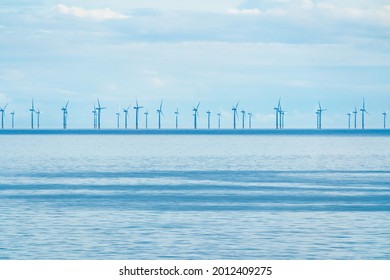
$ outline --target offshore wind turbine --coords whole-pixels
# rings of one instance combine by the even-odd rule
[[[232,106],[233,116],[233,129],[236,129],[236,116],[238,121],[238,117],[237,108],[239,104],[239,100],[236,105],[237,106]]]
[[[320,102],[318,102],[319,108],[318,110],[317,110],[319,114],[318,115],[318,128],[321,129],[322,129],[322,112],[327,110],[328,109],[323,109],[321,106]]]
[[[97,109],[96,107],[97,113],[97,126],[99,130],[101,127],[101,110],[106,109],[106,107],[101,107],[101,105],[99,99],[97,99],[98,105]]]
[[[276,127],[277,130],[279,127],[279,113],[281,106],[281,98],[279,98],[278,105],[278,106],[274,108],[275,112],[275,116],[276,122],[275,121]]]
[[[1,108],[0,106],[1,118],[1,128],[4,129],[4,120],[5,110],[8,104],[7,104],[3,107],[5,108]]]
[[[206,112],[208,116],[208,129],[210,129],[210,117],[211,111],[209,110]]]
[[[386,129],[386,126],[387,114],[388,113],[384,112],[382,114],[384,117],[384,129]]]
[[[241,111],[242,115],[242,129],[246,128],[245,127],[245,113],[246,113],[244,109]]]
[[[280,125],[281,129],[284,129],[284,116],[287,111],[285,111],[281,110],[281,114]]]
[[[14,129],[14,118],[15,112],[13,111],[9,114],[11,114],[12,122],[12,129]]]
[[[363,105],[361,109],[360,110],[362,113],[362,129],[365,129],[365,113],[369,114],[368,113],[365,108],[365,99],[363,99]]]
[[[97,127],[97,112],[96,107],[94,104],[94,108],[92,112],[93,113],[94,121],[94,129],[98,128]]]
[[[119,130],[120,126],[120,112],[116,112],[117,120],[117,127]]]
[[[63,106],[61,110],[63,111],[63,129],[66,129],[67,127],[67,115],[68,113],[67,108],[69,101],[68,101],[65,106]]]
[[[41,113],[39,109],[36,111],[37,117],[37,129],[41,128],[40,127],[40,113]]]
[[[216,115],[218,115],[218,129],[222,128],[221,127],[221,113],[220,112]]]
[[[348,119],[348,129],[352,128],[351,127],[351,113],[347,113]]]
[[[319,112],[318,110],[314,113],[316,114],[317,126],[316,124],[318,130],[319,128]]]
[[[251,123],[252,121],[252,114],[250,111],[248,114],[249,125],[249,129],[253,128],[252,127]]]
[[[357,109],[355,105],[355,109],[352,113],[354,114],[354,129],[357,129]]]
[[[197,129],[197,117],[199,116],[198,111],[198,107],[199,109],[200,101],[196,107],[193,107],[193,110],[194,114],[193,112],[194,120],[194,129]]]
[[[130,104],[126,109],[123,109],[124,115],[124,128],[127,129],[128,123],[128,112],[130,108]]]
[[[35,111],[34,106],[34,101],[32,98],[32,105],[30,109],[29,110],[31,113],[31,129],[34,129],[34,115]]]
[[[175,113],[175,126],[177,130],[178,128],[178,118],[179,114],[178,107],[177,110],[173,113]]]
[[[136,106],[134,108],[136,111],[136,129],[138,129],[139,112],[140,111],[138,110],[143,108],[143,106],[139,106],[138,101],[136,98]]]
[[[162,99],[160,105],[160,106],[158,110],[157,109],[158,117],[158,129],[161,129],[161,115],[164,116],[162,109],[163,101]]]
[[[148,109],[145,113],[144,111],[145,117],[145,127],[147,130],[148,126],[148,113],[149,115],[148,111]]]

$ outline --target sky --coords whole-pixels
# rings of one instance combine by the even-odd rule
[[[15,127],[29,128],[31,99],[41,112],[41,128],[62,128],[62,107],[69,101],[68,128],[93,128],[93,107],[98,98],[107,109],[102,111],[102,128],[116,128],[116,112],[121,111],[121,127],[124,123],[122,108],[133,107],[137,98],[142,108],[140,126],[145,127],[144,111],[149,110],[149,128],[157,128],[157,109],[163,99],[162,128],[175,128],[175,109],[180,111],[179,126],[185,128],[193,127],[192,108],[200,102],[198,127],[207,128],[207,110],[211,111],[211,127],[217,127],[217,112],[222,113],[222,127],[231,128],[233,124],[232,106],[239,102],[239,110],[253,113],[252,128],[272,128],[275,124],[274,108],[280,97],[285,116],[285,128],[315,128],[318,102],[327,109],[323,114],[323,128],[347,128],[347,113],[360,108],[365,97],[367,111],[366,128],[383,128],[383,112],[390,110],[390,1],[334,0],[315,1],[311,0],[197,0],[143,0],[121,1],[85,0],[81,1],[61,0],[1,0],[0,5],[0,107],[8,104],[5,114],[5,127],[11,126],[11,111],[15,110]],[[135,128],[135,113],[133,108],[129,115],[129,128]]]

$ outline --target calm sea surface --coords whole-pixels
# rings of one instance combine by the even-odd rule
[[[349,135],[171,135],[58,135],[54,134],[14,135],[0,135],[0,259],[390,259],[390,134],[369,136]]]

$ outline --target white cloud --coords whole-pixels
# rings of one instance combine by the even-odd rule
[[[260,10],[256,8],[252,9],[240,9],[232,8],[228,10],[229,15],[230,14],[243,15],[254,15],[258,16],[261,15],[261,11]]]
[[[107,8],[103,9],[85,9],[78,7],[70,7],[63,4],[58,4],[55,8],[56,11],[62,14],[75,16],[75,17],[92,19],[97,20],[123,19],[129,18],[128,17],[128,16],[111,10],[111,9]]]

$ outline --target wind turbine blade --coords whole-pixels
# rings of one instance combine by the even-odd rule
[[[4,110],[7,108],[8,104],[6,104],[3,109]]]
[[[235,107],[237,110],[238,104],[239,106],[240,101],[238,101]]]
[[[200,101],[196,107],[197,111],[200,105]]]
[[[162,110],[163,100],[161,100],[160,107],[159,106],[161,112]]]
[[[97,99],[98,104],[98,108],[100,108],[101,107],[99,99]]]
[[[65,106],[65,109],[67,109],[67,107],[69,103],[69,102],[68,100]]]

